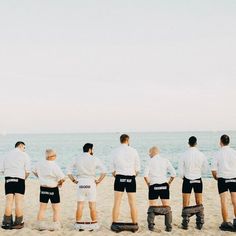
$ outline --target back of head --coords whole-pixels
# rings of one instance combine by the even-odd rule
[[[122,144],[130,142],[129,141],[129,136],[126,134],[122,134],[120,137],[120,143]]]
[[[56,152],[52,149],[46,149],[45,156],[46,154],[46,159],[49,160],[50,159],[54,159],[56,156]]]
[[[85,153],[89,152],[90,148],[92,151],[93,147],[93,144],[89,143],[86,143],[83,147],[83,152],[85,152]]]
[[[150,148],[149,151],[149,156],[152,157],[153,157],[159,154],[159,150],[157,146],[154,146]]]
[[[221,136],[220,140],[222,145],[225,146],[229,145],[230,141],[230,139],[228,135],[225,134]]]
[[[195,136],[191,136],[189,139],[188,143],[190,147],[193,147],[197,145],[197,138]]]
[[[16,142],[15,147],[16,148],[20,147],[21,146],[25,146],[25,143],[21,141],[17,141],[19,142]]]

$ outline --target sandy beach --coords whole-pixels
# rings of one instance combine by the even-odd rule
[[[76,185],[72,184],[68,179],[61,190],[61,220],[63,227],[60,231],[55,232],[43,231],[40,232],[35,229],[36,217],[38,209],[39,188],[39,184],[37,180],[31,179],[27,180],[26,185],[26,191],[24,207],[25,215],[25,228],[21,230],[6,231],[0,228],[0,235],[15,235],[19,236],[32,235],[55,235],[72,236],[80,234],[81,235],[115,235],[117,234],[110,231],[111,217],[111,212],[113,201],[113,177],[108,177],[98,186],[97,203],[97,208],[99,219],[101,226],[100,230],[96,232],[78,232],[73,229],[74,218],[76,206]],[[181,220],[181,179],[177,178],[172,184],[171,189],[171,202],[173,214],[173,229],[172,234],[177,235],[232,235],[235,233],[225,232],[221,232],[218,228],[221,221],[219,198],[217,191],[216,182],[212,179],[204,179],[204,193],[205,223],[204,228],[201,232],[195,229],[195,217],[191,218],[189,230],[185,231],[180,228]],[[137,191],[137,202],[139,214],[139,223],[140,228],[136,235],[154,235],[158,233],[148,231],[146,220],[148,204],[147,197],[147,188],[142,177],[138,177],[137,182],[138,186]],[[121,211],[121,221],[129,221],[129,210],[125,196],[123,200],[123,203]],[[156,220],[156,228],[160,229],[160,233],[168,235],[171,234],[164,231],[164,218],[159,216]],[[1,193],[1,204],[0,206],[1,218],[4,211],[4,183],[2,179],[0,185]],[[46,218],[50,224],[51,221],[51,211],[47,210]],[[88,208],[84,210],[84,219],[89,220]],[[232,220],[233,218],[232,206],[231,206],[229,214]],[[118,235],[131,235],[134,233],[123,232]],[[193,203],[193,195],[191,200]]]

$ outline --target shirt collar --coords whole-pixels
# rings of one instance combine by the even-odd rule
[[[85,155],[83,156],[87,156],[90,157],[91,155],[87,152],[82,153]]]
[[[121,146],[128,146],[128,144],[122,143]]]
[[[159,158],[159,154],[156,154],[156,155],[151,158],[151,159],[155,158]]]

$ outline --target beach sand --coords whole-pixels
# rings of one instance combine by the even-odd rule
[[[76,205],[76,185],[67,180],[62,189],[61,190],[61,220],[63,227],[60,231],[55,232],[43,231],[40,232],[35,229],[36,217],[39,204],[39,185],[38,181],[34,179],[30,179],[26,181],[26,192],[24,205],[25,229],[6,231],[0,228],[0,235],[15,235],[19,236],[32,235],[59,235],[64,236],[85,235],[117,235],[116,233],[110,232],[111,218],[111,214],[113,202],[113,177],[106,177],[104,181],[98,186],[97,199],[97,207],[99,223],[102,225],[98,232],[78,232],[73,229],[73,227]],[[156,217],[156,228],[160,229],[161,234],[170,235],[170,234],[179,235],[232,235],[236,233],[222,232],[218,229],[219,225],[222,221],[220,211],[220,205],[216,182],[212,179],[204,179],[204,196],[205,218],[205,224],[202,231],[195,229],[195,217],[192,217],[190,221],[189,230],[185,231],[180,228],[181,220],[182,201],[181,194],[181,179],[176,178],[171,186],[171,203],[173,214],[173,229],[171,234],[164,231],[164,217],[162,216]],[[135,235],[154,235],[159,233],[148,231],[146,221],[148,204],[147,195],[148,191],[143,179],[144,178],[138,177],[137,180],[137,202],[139,217],[139,223],[140,229]],[[120,218],[123,221],[129,222],[129,208],[127,202],[127,197],[124,195]],[[4,183],[3,179],[0,183],[0,187],[1,191],[0,196],[1,201],[0,208],[1,215],[3,216],[5,199],[4,194]],[[50,224],[52,220],[51,218],[52,214],[51,209],[47,209],[46,218]],[[89,220],[89,214],[87,204],[84,213],[84,220]],[[229,201],[229,213],[230,219],[233,219],[233,215],[232,206]],[[131,232],[121,232],[118,235],[134,235]],[[193,205],[194,199],[192,195],[191,201]]]

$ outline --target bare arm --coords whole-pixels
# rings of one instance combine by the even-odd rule
[[[168,180],[168,185],[170,185],[174,179],[176,177],[170,177],[169,182]]]
[[[26,172],[25,173],[25,180],[29,177],[30,173]]]
[[[38,179],[38,175],[37,172],[32,171],[32,172]]]
[[[97,185],[105,178],[106,174],[107,173],[101,173],[100,177],[96,180],[95,181],[95,182]]]
[[[65,182],[65,178],[58,181],[58,187],[62,187],[63,183]]]
[[[146,181],[147,186],[150,186],[150,182],[148,177],[144,177],[145,183]]]
[[[218,180],[217,173],[216,171],[212,171],[212,175],[215,180]]]
[[[78,182],[74,177],[72,174],[68,174],[68,176],[73,183],[77,184]]]

